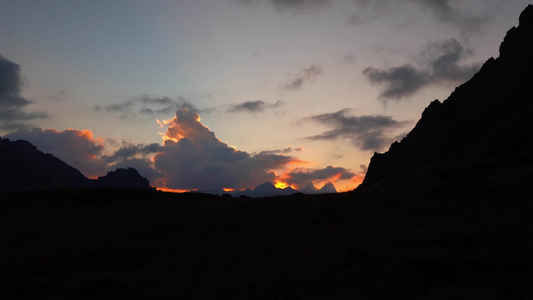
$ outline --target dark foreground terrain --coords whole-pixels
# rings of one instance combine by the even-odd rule
[[[234,199],[198,194],[175,194],[144,190],[110,189],[80,189],[1,195],[0,299],[197,299],[202,298],[229,299],[244,298],[277,299],[340,298],[366,299],[533,299],[533,202],[531,161],[524,164],[497,170],[488,169],[472,175],[441,175],[441,180],[414,185],[333,195],[295,196],[258,199]]]

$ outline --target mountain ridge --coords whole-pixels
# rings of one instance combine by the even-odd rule
[[[149,185],[149,181],[143,177],[133,168],[124,169],[118,168],[117,170],[108,172],[106,176],[101,176],[97,179],[90,179],[86,177],[78,170],[51,154],[42,152],[35,146],[29,142],[24,140],[11,141],[0,137],[0,179],[0,192],[12,192],[53,189],[70,188],[101,187],[139,188],[146,189],[155,189]]]
[[[405,138],[392,144],[386,153],[375,153],[371,159],[365,179],[359,188],[363,189],[389,185],[401,184],[412,180],[437,176],[444,171],[453,173],[453,169],[463,166],[487,163],[491,160],[533,151],[532,136],[533,123],[530,117],[533,111],[533,104],[530,100],[533,93],[533,12],[533,5],[528,5],[519,18],[519,26],[509,30],[500,46],[500,57],[488,59],[481,68],[470,80],[456,88],[447,99],[442,102],[435,100],[430,103],[413,129]]]

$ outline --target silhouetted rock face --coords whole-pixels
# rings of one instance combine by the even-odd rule
[[[126,169],[119,168],[114,171],[107,172],[107,175],[99,177],[98,178],[95,183],[97,187],[129,188],[155,189],[149,185],[149,181],[145,178],[140,175],[136,169],[130,167]]]
[[[0,192],[7,191],[26,191],[40,189],[71,188],[76,187],[84,187],[88,185],[88,179],[79,171],[52,155],[43,153],[30,143],[23,140],[15,141],[11,141],[7,139],[0,139]]]
[[[520,15],[518,27],[510,29],[500,47],[500,56],[496,59],[490,58],[473,78],[459,87],[441,104],[437,99],[427,107],[413,130],[400,142],[393,143],[388,151],[382,154],[375,153],[371,160],[368,171],[360,188],[366,188],[406,182],[416,177],[431,176],[443,170],[472,165],[498,158],[533,152],[533,100],[533,5],[529,5]]]

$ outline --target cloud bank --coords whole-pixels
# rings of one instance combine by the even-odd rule
[[[21,96],[24,81],[20,73],[20,66],[4,57],[0,53],[0,129],[9,130],[26,130],[32,126],[28,123],[31,120],[48,118],[47,114],[43,112],[26,112],[25,107],[33,102]]]
[[[422,88],[431,84],[437,85],[462,83],[472,77],[481,67],[481,63],[465,64],[461,64],[464,59],[468,58],[471,54],[471,50],[464,47],[455,39],[450,39],[438,42],[429,42],[421,51],[416,60],[418,65],[406,64],[398,67],[394,67],[387,69],[381,69],[370,67],[364,69],[362,73],[371,83],[382,86],[380,94],[380,99],[385,101],[390,100],[399,100],[414,94]]]
[[[352,141],[353,145],[362,150],[366,150],[379,151],[392,142],[394,138],[387,133],[403,126],[409,122],[398,121],[389,116],[376,116],[372,115],[358,116],[349,115],[350,109],[346,108],[336,112],[315,115],[305,118],[305,120],[319,123],[334,128],[330,130],[317,135],[305,137],[309,140],[325,140],[348,139]]]

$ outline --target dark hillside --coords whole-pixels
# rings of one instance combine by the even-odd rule
[[[367,188],[411,182],[420,178],[438,180],[442,173],[461,173],[465,168],[474,173],[479,165],[488,165],[495,161],[513,161],[512,157],[526,157],[533,154],[533,66],[533,5],[529,5],[520,16],[518,27],[510,29],[500,47],[500,57],[489,59],[472,79],[459,87],[442,103],[436,100],[427,107],[415,127],[401,142],[392,144],[388,152],[374,155],[361,188]],[[527,161],[514,161],[514,165],[531,164]]]
[[[521,182],[494,188],[492,180],[499,180],[489,176],[483,185],[472,187],[449,182],[455,188],[415,194],[408,190],[387,189],[328,195],[302,195],[257,199],[231,199],[203,194],[175,194],[144,190],[110,189],[57,190],[11,195],[0,200],[0,274],[1,278],[0,295],[2,299],[232,299],[242,298],[285,299],[526,299],[532,298],[533,266],[532,190]]]
[[[46,154],[40,151],[29,142],[21,140],[12,142],[7,139],[0,139],[0,192],[9,191],[23,191],[39,189],[48,189],[63,188],[82,187],[87,185],[88,181],[86,177],[76,169],[50,154]]]
[[[29,142],[24,140],[11,141],[8,139],[0,139],[0,194],[7,192],[15,192],[41,190],[73,188],[95,187],[108,188],[122,188],[155,189],[149,185],[149,181],[143,177],[133,168],[124,169],[120,168],[114,171],[111,171],[95,180],[88,179],[78,170],[51,154],[42,152]]]

